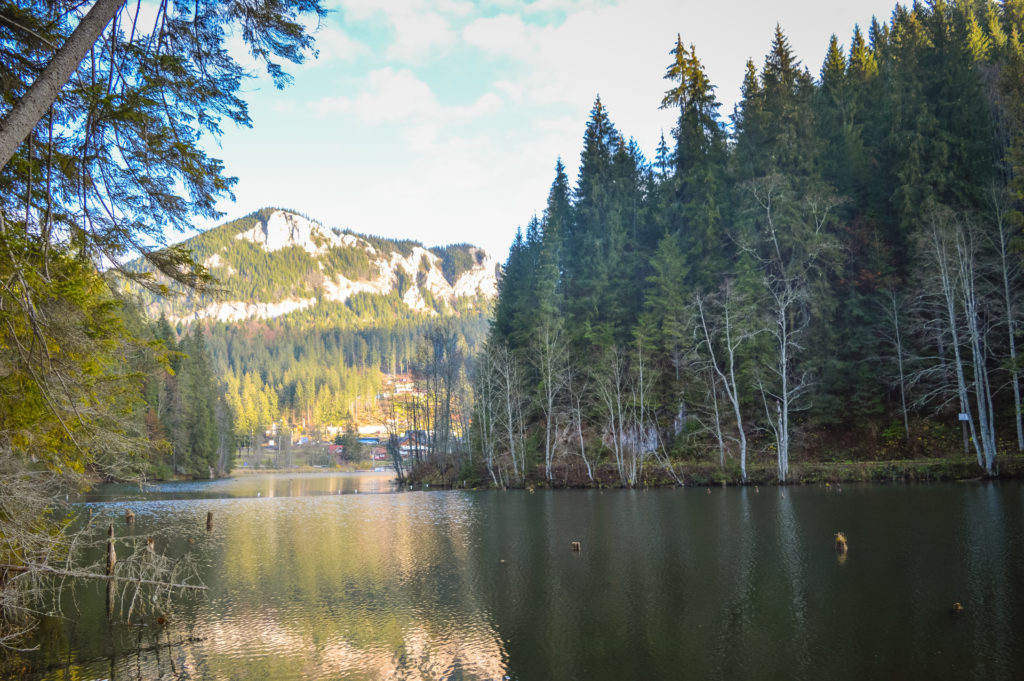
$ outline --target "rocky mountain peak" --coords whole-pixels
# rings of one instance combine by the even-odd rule
[[[154,301],[155,313],[163,312],[168,318],[231,321],[273,318],[326,303],[347,303],[360,294],[395,299],[417,313],[436,315],[462,308],[477,309],[490,304],[497,293],[498,262],[479,248],[466,244],[427,248],[417,242],[386,239],[329,227],[292,211],[280,209],[265,209],[208,231],[188,241],[187,245],[220,282],[224,293],[216,299],[204,296],[188,300],[186,305],[171,301]]]

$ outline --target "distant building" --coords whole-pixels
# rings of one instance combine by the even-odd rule
[[[339,464],[343,461],[344,457],[344,445],[330,444],[327,448],[328,453],[332,458],[334,462]]]
[[[404,438],[399,441],[399,448],[404,456],[408,456],[414,452],[418,451],[425,454],[429,447],[429,436],[427,431],[419,430],[408,430]]]

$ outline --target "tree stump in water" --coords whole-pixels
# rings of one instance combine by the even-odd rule
[[[130,509],[126,509],[125,516],[126,524],[130,526],[134,525],[135,519],[135,513]]]
[[[213,512],[209,511],[207,515],[206,526],[207,531],[212,531],[213,527]]]
[[[108,527],[107,557],[106,566],[106,573],[108,577],[114,576],[114,571],[117,560],[116,555],[113,523],[110,523]],[[106,613],[109,619],[113,614],[115,594],[115,581],[112,579],[108,581],[106,596]]]

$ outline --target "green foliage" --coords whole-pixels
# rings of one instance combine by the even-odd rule
[[[429,250],[440,258],[442,272],[449,283],[454,285],[462,274],[468,271],[476,265],[481,264],[482,256],[474,247],[468,244],[454,244],[434,247]]]
[[[346,429],[343,435],[340,436],[340,443],[344,448],[344,454],[346,459],[350,461],[360,461],[364,456],[364,445],[359,440],[358,434],[350,424]]]
[[[121,303],[111,294],[104,280],[90,265],[59,250],[44,251],[35,240],[26,239],[16,225],[0,232],[0,275],[9,283],[0,289],[0,347],[4,369],[0,378],[0,429],[5,435],[0,441],[0,456],[34,460],[54,473],[82,473],[94,467],[110,473],[131,471],[137,462],[131,453],[139,444],[144,411],[135,367],[122,361],[140,351],[141,341],[128,332]]]
[[[351,280],[362,281],[374,279],[379,275],[379,270],[375,267],[365,249],[354,246],[349,247],[333,248],[328,251],[323,261],[325,269],[329,272],[335,272]]]

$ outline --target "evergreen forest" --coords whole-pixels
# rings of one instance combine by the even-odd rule
[[[339,429],[383,421],[378,399],[392,376],[418,373],[430,329],[450,318],[464,357],[478,353],[487,332],[491,302],[484,294],[437,296],[431,278],[442,277],[448,286],[456,286],[464,273],[488,266],[483,252],[465,243],[427,249],[412,240],[393,240],[323,227],[293,211],[265,208],[202,233],[183,242],[197,264],[208,263],[217,284],[199,292],[163,278],[163,289],[152,290],[134,285],[129,277],[121,280],[121,291],[150,316],[161,318],[152,334],[170,350],[191,357],[187,344],[198,332],[204,339],[202,363],[212,374],[226,406],[223,428],[232,442],[250,451],[262,444],[266,433],[282,429],[318,440]],[[284,305],[307,300],[313,304],[270,318],[251,313],[241,320],[203,315],[221,303],[246,308],[255,304]],[[243,237],[254,232],[265,234],[284,217],[311,228],[310,234],[291,239],[281,248],[253,242]],[[187,437],[173,438],[164,470],[173,469],[175,460],[188,460]],[[329,297],[331,283],[341,280],[366,287],[342,300]],[[128,264],[128,273],[161,278],[149,262],[139,259]],[[413,286],[423,308],[411,307],[405,299]],[[159,432],[176,432],[174,423],[166,423]],[[173,386],[177,381],[166,375],[163,380]]]
[[[752,465],[786,482],[791,461],[850,461],[966,455],[986,474],[997,472],[1001,457],[1023,451],[1019,359],[1024,189],[1024,1],[936,2],[895,7],[890,20],[855,28],[845,41],[832,35],[824,62],[813,70],[794,54],[783,28],[776,26],[764,59],[747,61],[741,99],[731,113],[722,112],[698,49],[679,35],[668,54],[662,107],[679,114],[651,161],[613,121],[613,103],[596,98],[586,125],[575,184],[559,159],[544,212],[518,233],[505,264],[487,347],[477,361],[475,429],[482,475],[496,485],[590,481],[637,486],[659,479],[680,482],[686,462],[713,463],[736,480],[747,480]]]

